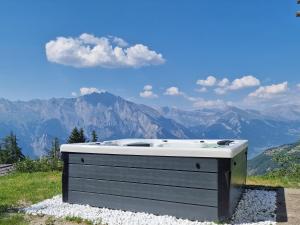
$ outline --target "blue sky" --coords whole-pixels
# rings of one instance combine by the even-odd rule
[[[246,107],[257,107],[263,103],[279,104],[283,102],[299,103],[296,97],[300,90],[297,86],[300,82],[299,62],[300,42],[300,19],[295,17],[295,12],[300,9],[294,0],[211,1],[207,0],[195,1],[42,1],[8,1],[1,1],[0,16],[1,39],[0,44],[0,97],[16,100],[28,100],[33,98],[72,97],[71,93],[79,95],[82,87],[95,89],[82,89],[82,93],[103,89],[136,102],[152,105],[167,105],[188,108],[206,107],[230,104]],[[102,52],[102,46],[112,48],[114,52]],[[122,52],[122,57],[116,54],[116,47]],[[81,54],[83,49],[87,51],[83,58]],[[123,44],[115,41],[123,39]],[[103,58],[110,56],[104,63]]]

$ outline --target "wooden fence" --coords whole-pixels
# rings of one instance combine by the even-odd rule
[[[7,174],[13,170],[14,168],[15,167],[11,164],[0,164],[0,176],[6,175]]]

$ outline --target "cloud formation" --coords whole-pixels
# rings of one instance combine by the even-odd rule
[[[145,85],[142,92],[140,92],[140,97],[147,98],[157,98],[158,96],[157,94],[153,93],[152,89],[154,88],[150,85]]]
[[[260,81],[255,77],[251,75],[247,75],[249,76],[244,76],[240,78],[233,80],[231,84],[228,88],[230,90],[236,90],[244,88],[258,86],[260,85]]]
[[[222,79],[218,84],[219,87],[213,90],[218,94],[221,95],[225,94],[229,91],[233,91],[251,87],[259,86],[260,84],[260,80],[255,77],[251,75],[247,75],[240,78],[235,79],[231,82],[226,78]]]
[[[224,87],[228,86],[229,82],[230,83],[229,79],[225,78],[223,78],[223,79],[219,81],[217,85],[220,87]]]
[[[227,88],[223,88],[217,87],[219,88],[215,88],[214,91],[215,93],[219,95],[223,95],[226,94],[227,90]]]
[[[205,100],[201,98],[199,99],[193,103],[193,107],[200,109],[201,108],[222,108],[226,106],[226,103],[223,101],[218,99],[216,100]]]
[[[128,67],[137,68],[145,66],[162,64],[166,61],[161,54],[149,49],[148,47],[142,44],[137,44],[130,46],[127,42],[120,38],[111,36],[107,37],[97,37],[91,34],[84,33],[77,37],[58,37],[54,40],[49,41],[45,46],[47,59],[51,62],[80,68],[89,67],[96,67],[113,68]]]
[[[206,100],[202,98],[198,97],[190,96],[184,92],[179,90],[179,88],[174,86],[167,88],[164,94],[166,95],[173,96],[178,96],[182,97],[187,100],[191,102],[194,108],[199,108],[197,109],[204,108],[221,108],[227,106],[227,104],[223,101],[218,99],[216,100]],[[205,90],[206,92],[206,89]]]
[[[232,91],[250,87],[259,86],[260,84],[260,80],[255,77],[251,75],[247,75],[240,78],[234,79],[231,83],[228,78],[224,78],[219,80],[215,77],[213,76],[209,76],[204,80],[197,80],[197,84],[201,86],[201,88],[195,91],[204,90],[206,91],[207,87],[215,87],[214,91],[216,92],[214,93],[221,95],[225,94],[229,91]]]
[[[166,95],[175,96],[183,95],[184,93],[180,91],[179,92],[179,88],[174,86],[172,87],[167,88],[164,94]]]
[[[104,90],[100,90],[94,87],[84,87],[80,88],[80,95],[85,95],[95,93],[101,93],[105,92]],[[73,93],[74,95],[74,92]]]
[[[195,90],[198,91],[196,92],[202,93],[207,91],[207,88],[205,87],[201,87]]]
[[[288,89],[288,83],[286,80],[285,82],[277,84],[273,84],[268,86],[262,86],[257,89],[253,92],[248,95],[249,97],[264,98],[271,98],[279,94],[286,92]]]
[[[216,83],[217,79],[213,76],[209,76],[204,80],[200,80],[202,79],[197,80],[197,82],[195,82],[199,85],[204,86],[214,86]]]

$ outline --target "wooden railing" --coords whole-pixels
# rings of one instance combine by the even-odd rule
[[[0,176],[6,175],[7,174],[13,170],[14,168],[15,167],[11,164],[0,164]]]

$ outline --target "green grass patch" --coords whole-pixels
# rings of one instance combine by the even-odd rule
[[[81,224],[89,225],[93,225],[93,223],[91,221],[83,219],[79,217],[72,216],[71,218],[71,216],[67,216],[66,218],[65,216],[65,220],[76,223]],[[102,225],[102,223],[99,223],[99,225]]]
[[[5,211],[6,208],[16,207],[36,203],[40,201],[54,196],[61,193],[61,172],[38,172],[36,173],[12,173],[12,174],[0,177],[0,211]]]
[[[268,175],[254,176],[248,176],[247,179],[247,185],[267,186],[272,187],[276,187],[295,188],[300,188],[300,181],[299,177],[289,176],[281,176],[277,175],[267,174]]]
[[[18,212],[18,207],[29,205],[43,200],[54,196],[61,193],[61,172],[48,172],[26,173],[21,173],[17,172],[4,176],[0,176],[0,225],[26,225],[30,223],[24,218],[24,214]]]
[[[46,199],[50,198],[56,195],[61,194],[61,172],[38,172],[26,173],[16,172],[14,173],[0,177],[0,225],[28,225],[31,219],[29,219],[22,213],[18,213],[18,208],[39,202]],[[68,221],[71,224],[77,224],[92,225],[92,221],[85,220],[78,217],[66,217],[64,221]],[[49,216],[43,224],[50,225],[56,224],[56,219]],[[64,220],[60,220],[59,224],[63,223]]]
[[[0,214],[0,225],[28,225],[29,223],[26,219],[25,221],[24,215],[19,213],[20,214],[15,214],[15,213],[13,214]]]

